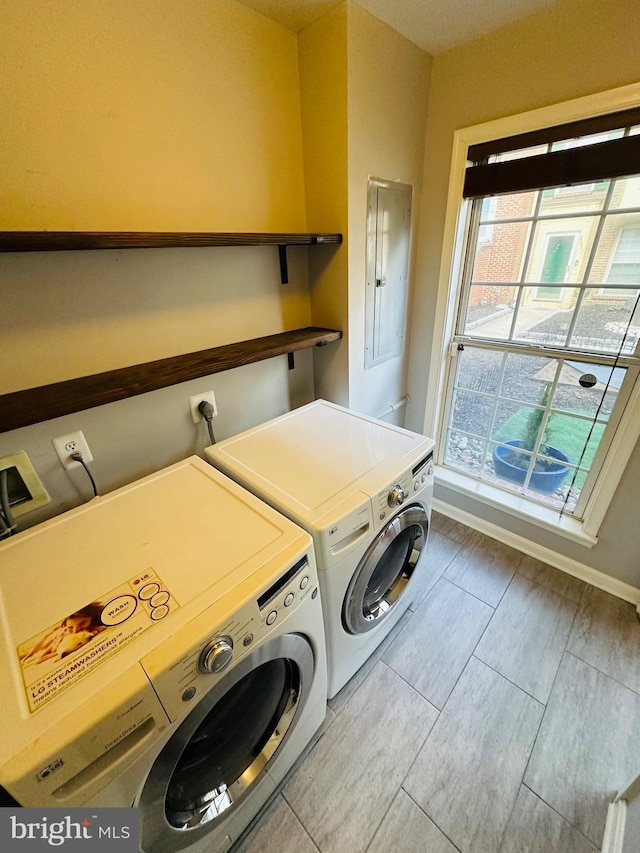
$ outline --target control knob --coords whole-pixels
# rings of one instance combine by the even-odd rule
[[[388,505],[392,507],[402,505],[405,500],[410,496],[400,485],[395,485],[389,492],[387,499]]]
[[[205,646],[202,651],[199,659],[198,668],[200,672],[214,674],[221,672],[228,666],[232,659],[233,655],[233,641],[231,637],[223,635],[209,641]]]

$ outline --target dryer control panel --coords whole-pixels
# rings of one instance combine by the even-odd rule
[[[413,492],[415,493],[425,488],[433,487],[434,477],[434,468],[433,453],[429,453],[425,458],[421,460],[412,468],[411,475],[413,483]]]
[[[412,469],[407,469],[372,498],[374,517],[374,524],[376,529],[383,525],[394,513],[398,507],[415,499],[430,504],[423,492],[428,489],[433,487],[434,470],[433,465],[433,454],[431,453],[422,459]]]
[[[213,686],[232,665],[253,649],[257,642],[278,628],[283,619],[317,589],[317,574],[312,561],[305,555],[258,595],[238,606],[226,620],[220,621],[220,614],[231,609],[225,599],[216,602],[183,627],[167,641],[144,657],[141,663],[171,721],[177,720],[191,709],[192,704]],[[176,657],[176,650],[182,650],[180,655]]]

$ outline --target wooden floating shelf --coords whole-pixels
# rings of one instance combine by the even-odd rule
[[[1,231],[0,236],[0,252],[68,251],[106,249],[177,248],[274,245],[278,247],[282,284],[288,284],[287,246],[336,245],[342,243],[342,235],[338,233],[272,233],[250,232],[98,232],[64,231]]]
[[[0,235],[0,252],[66,251],[76,250],[155,248],[225,246],[248,246],[271,245],[281,246],[335,244],[342,243],[342,235],[338,233],[283,233],[221,232],[110,232],[56,231],[2,231]]]
[[[4,432],[102,405],[262,360],[339,340],[343,336],[341,331],[315,327],[308,327],[154,361],[11,393],[0,396],[0,432]]]

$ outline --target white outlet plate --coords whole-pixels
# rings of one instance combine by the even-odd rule
[[[84,435],[82,431],[77,431],[72,433],[53,439],[53,445],[60,460],[65,469],[70,469],[80,467],[81,463],[72,459],[71,454],[74,450],[78,450],[82,453],[84,461],[88,463],[94,460]]]
[[[214,394],[213,390],[208,392],[204,392],[190,397],[190,409],[192,417],[194,423],[198,423],[204,419],[198,409],[198,405],[204,400],[212,404],[213,408],[213,417],[216,417],[218,413]]]

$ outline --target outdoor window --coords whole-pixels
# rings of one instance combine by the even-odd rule
[[[640,141],[637,110],[617,116],[601,117],[594,129],[587,121],[470,147],[465,192],[471,203],[456,325],[452,339],[439,463],[474,480],[490,484],[502,492],[506,504],[513,495],[582,520],[640,369]]]
[[[637,284],[640,280],[640,226],[633,228],[626,228],[621,230],[608,274],[606,278],[607,288],[600,291],[603,297],[615,295],[624,298],[630,296],[629,291],[610,286],[617,284]]]

